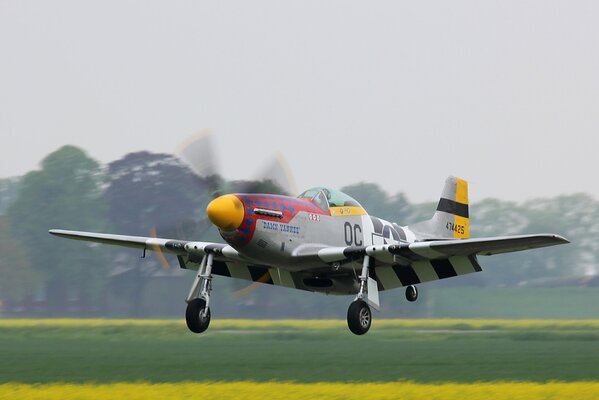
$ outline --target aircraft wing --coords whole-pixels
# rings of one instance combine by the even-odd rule
[[[405,257],[412,260],[423,259],[440,259],[452,256],[490,255],[520,251],[569,243],[567,239],[555,234],[537,234],[533,235],[527,235],[451,240],[430,241],[407,244],[380,246],[371,246],[366,249],[366,253],[375,257],[386,252],[390,254]]]
[[[246,259],[230,246],[220,243],[197,242],[148,237],[132,236],[52,229],[48,232],[53,235],[71,239],[167,253],[177,256],[181,269],[197,270],[204,255],[209,251],[214,254],[213,274],[268,284],[311,291],[330,287],[330,292],[354,294],[355,273],[342,269],[333,271],[326,265],[338,262],[343,264],[353,260],[358,273],[362,258],[367,254],[375,260],[372,275],[377,282],[380,290],[384,290],[481,271],[476,256],[511,252],[568,243],[566,239],[560,236],[550,234],[435,241],[367,246],[333,247],[319,246],[315,248],[308,248],[297,256],[299,262],[308,260],[315,267],[299,271],[290,271],[286,269],[257,264]]]
[[[198,270],[203,256],[208,252],[212,252],[214,256],[212,274],[230,277],[261,283],[288,287],[302,290],[313,291],[313,289],[303,283],[303,279],[311,279],[314,275],[310,271],[291,272],[285,269],[256,264],[246,259],[230,246],[221,243],[199,242],[149,237],[133,236],[53,229],[48,232],[55,236],[76,240],[133,248],[167,253],[176,255],[181,269]]]
[[[230,246],[220,243],[188,241],[150,237],[133,236],[88,232],[53,229],[48,232],[55,236],[76,240],[140,249],[173,254],[177,256],[184,256],[203,257],[207,251],[211,251],[219,256],[235,260],[243,260],[238,252]]]
[[[318,258],[322,261],[329,263],[339,262],[343,263],[349,260],[359,260],[365,253],[375,259],[371,271],[373,278],[377,281],[379,290],[385,290],[482,271],[477,259],[477,255],[491,255],[525,250],[568,243],[566,239],[558,235],[550,234],[516,236],[434,241],[355,247],[343,247],[323,248],[318,251]]]
[[[561,236],[553,234],[537,234],[533,235],[527,235],[450,240],[426,241],[421,242],[366,246],[360,247],[332,247],[320,249],[317,254],[323,262],[331,262],[340,261],[360,255],[367,254],[381,261],[391,263],[399,257],[410,261],[442,259],[455,256],[465,256],[488,255],[520,251],[569,243],[569,241]]]

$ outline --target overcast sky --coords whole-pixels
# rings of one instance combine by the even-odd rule
[[[514,201],[583,191],[599,197],[596,175],[599,170],[599,1],[308,1],[48,1],[0,0],[0,177],[19,175],[35,168],[43,157],[64,144],[78,145],[101,162],[113,161],[134,150],[174,152],[180,142],[203,128],[212,128],[224,175],[231,179],[252,178],[276,151],[283,152],[294,172],[299,189],[319,185],[338,187],[360,181],[375,181],[392,194],[403,190],[413,202],[437,198],[446,175],[455,174],[470,181],[471,201],[493,196]]]

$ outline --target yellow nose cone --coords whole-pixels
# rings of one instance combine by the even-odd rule
[[[210,202],[207,207],[207,214],[212,223],[217,226],[220,230],[227,231],[231,231],[237,229],[242,223],[244,216],[244,208],[240,199],[234,195],[228,194],[230,195],[224,195],[217,198]]]

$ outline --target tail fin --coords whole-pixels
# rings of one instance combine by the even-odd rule
[[[446,179],[444,188],[435,213],[430,220],[425,221],[408,226],[408,229],[412,231],[415,235],[417,240],[438,239],[465,239],[469,238],[469,217],[468,194],[468,184],[465,180],[451,176]]]

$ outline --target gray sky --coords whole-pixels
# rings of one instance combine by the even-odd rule
[[[599,2],[591,1],[304,1],[48,1],[0,0],[0,177],[19,175],[35,168],[44,155],[67,143],[83,147],[95,158],[105,163],[137,150],[173,152],[181,141],[203,128],[212,127],[225,177],[233,179],[252,178],[276,151],[282,151],[294,171],[299,188],[320,185],[337,187],[360,181],[376,181],[391,193],[403,191],[414,201],[437,199],[446,175],[455,174],[470,181],[471,200],[493,197],[515,200],[577,192],[599,195],[595,177],[598,168],[599,98]]]

